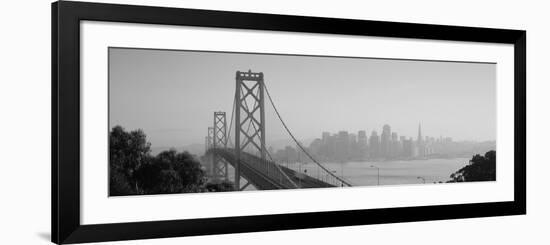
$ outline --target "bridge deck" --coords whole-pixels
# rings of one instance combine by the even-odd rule
[[[330,184],[302,173],[299,173],[291,169],[279,165],[272,161],[262,159],[249,153],[241,152],[240,170],[242,176],[258,189],[262,190],[281,189],[314,188],[331,187],[335,187],[335,185]],[[234,150],[225,148],[213,148],[209,150],[208,154],[217,154],[223,158],[234,167],[236,163],[236,156]]]

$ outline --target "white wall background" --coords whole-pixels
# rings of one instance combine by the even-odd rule
[[[155,1],[150,0],[120,1],[115,2],[237,11],[319,16],[394,21],[504,28],[527,29],[528,119],[528,215],[522,216],[423,222],[287,231],[253,233],[108,243],[105,244],[287,244],[305,243],[322,244],[549,244],[548,223],[550,216],[550,193],[547,178],[550,173],[550,162],[545,151],[548,143],[550,124],[549,99],[550,77],[548,70],[550,65],[547,58],[550,54],[550,30],[547,25],[550,19],[545,1],[479,1],[471,0],[449,1],[423,0],[407,1],[389,0],[376,2],[344,0],[335,1],[301,0],[256,1],[252,0],[169,0]],[[0,151],[2,155],[0,177],[0,190],[2,195],[0,205],[0,244],[48,244],[50,225],[50,1],[27,0],[23,1],[6,1],[2,6],[1,20],[0,71]]]

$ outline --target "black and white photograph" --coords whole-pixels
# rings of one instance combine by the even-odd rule
[[[390,59],[381,57],[352,57],[262,53],[246,53],[215,51],[108,47],[108,65],[109,197],[116,196],[321,188],[372,188],[406,185],[459,185],[465,182],[496,181],[497,100],[496,63],[439,60]]]
[[[3,99],[5,111],[3,146],[7,170],[3,179],[3,225],[11,229],[0,239],[2,244],[240,244],[449,244],[524,244],[526,239],[545,242],[549,200],[545,184],[550,166],[544,162],[549,130],[546,64],[548,17],[542,3],[489,1],[363,1],[185,1],[73,0],[46,2],[9,2],[5,11],[6,41]]]

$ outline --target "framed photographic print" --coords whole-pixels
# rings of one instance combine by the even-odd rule
[[[325,227],[526,214],[525,110],[526,31],[312,17],[61,1],[52,4],[52,241],[56,243],[74,243]]]

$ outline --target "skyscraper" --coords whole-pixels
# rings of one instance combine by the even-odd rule
[[[369,140],[369,149],[370,157],[373,158],[379,158],[380,156],[380,140],[378,135],[376,131],[372,131],[372,133]]]
[[[358,131],[358,143],[361,144],[367,145],[367,137],[366,132],[365,130],[362,130]]]
[[[396,132],[392,132],[391,136],[391,140],[390,155],[392,158],[398,157],[401,150],[400,149],[400,143],[398,138],[398,134]]]
[[[381,136],[380,149],[381,157],[383,157],[387,158],[391,156],[390,154],[391,150],[391,127],[387,124],[386,123],[383,127],[383,130]]]
[[[423,142],[421,130],[421,125],[419,122],[418,131],[417,143],[418,155],[420,157],[424,157],[425,147],[424,140]]]
[[[358,139],[357,143],[358,147],[358,154],[360,159],[366,159],[368,156],[368,149],[367,145],[368,145],[366,132],[365,130],[362,130],[358,131]]]
[[[418,130],[417,143],[423,142],[422,141],[421,126],[420,122],[418,126]]]
[[[404,157],[408,156],[407,154],[407,150],[405,146],[406,142],[405,141],[407,140],[405,136],[400,136],[399,138],[400,144],[399,142],[400,148],[398,157],[399,156],[406,156]]]
[[[336,154],[337,159],[345,159],[349,158],[350,140],[349,133],[346,131],[339,131],[337,139]]]
[[[323,132],[322,135],[322,141],[324,144],[328,144],[329,139],[330,135],[330,133],[328,132]]]
[[[413,157],[414,157],[415,153],[415,148],[413,144],[413,140],[412,138],[408,139],[403,138],[402,142],[403,144],[403,156],[408,158]]]

